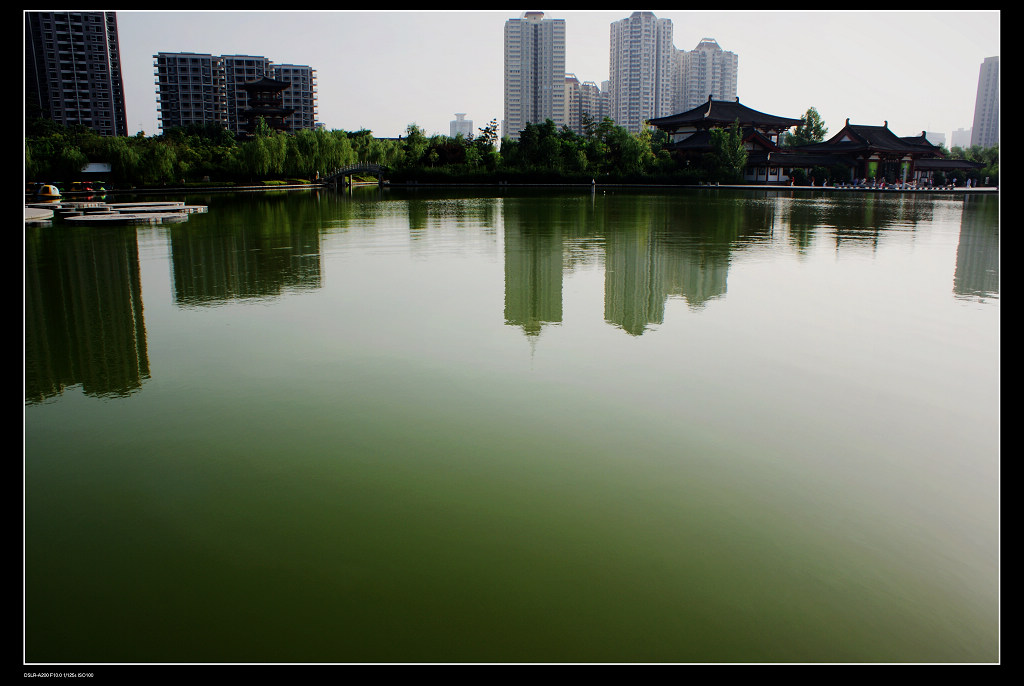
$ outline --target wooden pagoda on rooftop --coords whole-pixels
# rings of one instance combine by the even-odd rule
[[[248,105],[246,109],[241,112],[241,118],[245,120],[245,132],[252,136],[261,116],[269,127],[276,130],[285,130],[287,126],[284,120],[294,112],[295,108],[287,108],[283,106],[282,92],[292,84],[265,77],[259,80],[246,83],[241,87],[246,91]]]

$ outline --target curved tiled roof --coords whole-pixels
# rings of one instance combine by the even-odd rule
[[[707,102],[686,112],[649,120],[652,125],[661,128],[670,128],[690,125],[701,126],[730,125],[738,119],[742,126],[771,127],[792,127],[800,124],[802,120],[768,114],[754,110],[741,104],[738,100],[734,101],[713,100],[709,98]]]
[[[265,76],[260,79],[242,84],[242,88],[246,90],[282,90],[289,87],[292,83],[278,80]]]
[[[870,150],[886,152],[911,153],[934,155],[941,155],[941,149],[926,140],[923,136],[902,138],[897,136],[887,127],[887,123],[881,126],[861,125],[854,125],[847,122],[842,130],[827,141],[798,146],[793,149],[803,152],[854,152]]]
[[[667,148],[678,151],[688,151],[707,152],[712,150],[711,133],[707,128],[695,132],[683,140],[668,144]],[[741,133],[742,141],[747,142],[755,142],[759,148],[765,151],[777,151],[781,149],[759,131],[748,126]]]

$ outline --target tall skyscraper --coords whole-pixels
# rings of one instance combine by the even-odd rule
[[[676,50],[673,44],[673,25],[670,19],[658,19],[652,12],[638,11],[627,18],[612,23],[610,41],[611,116],[617,124],[634,133],[640,131],[645,121],[657,117],[673,114],[675,83]]]
[[[26,12],[26,116],[31,117],[43,116],[65,125],[84,125],[103,135],[127,135],[127,121],[119,51],[116,17],[114,12],[31,12]]]
[[[984,147],[991,147],[997,145],[999,141],[999,56],[985,58],[981,66],[977,91],[974,118],[971,139],[971,145],[978,145]]]
[[[703,38],[692,51],[677,50],[676,94],[673,113],[685,112],[706,102],[710,96],[713,100],[735,100],[737,96],[738,64],[738,56],[733,52],[723,50],[713,38]]]
[[[504,33],[504,112],[503,133],[516,140],[527,123],[541,124],[549,118],[560,128],[564,123],[565,109],[565,20],[544,18],[544,12],[532,11],[506,21]]]
[[[159,53],[154,56],[157,80],[158,110],[161,129],[164,133],[172,128],[194,124],[213,124],[227,128],[237,134],[245,134],[247,122],[245,113],[250,103],[245,84],[268,78],[287,83],[287,87],[282,92],[282,108],[293,111],[285,119],[285,131],[316,128],[317,120],[316,71],[309,66],[288,64],[276,65],[266,57],[236,55],[224,56],[190,53]]]

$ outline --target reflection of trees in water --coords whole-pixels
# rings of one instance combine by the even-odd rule
[[[960,229],[953,290],[957,297],[979,299],[999,297],[999,209],[998,196],[965,196]]]
[[[190,306],[218,304],[231,299],[274,297],[287,290],[303,290],[319,288],[321,284],[320,232],[335,214],[330,208],[310,200],[309,196],[252,194],[235,198],[206,214],[196,215],[189,222],[171,226],[170,235],[173,284],[176,304]]]
[[[25,247],[25,392],[27,402],[38,402],[61,394],[66,387],[80,383],[85,394],[96,396],[125,396],[138,389],[150,375],[144,319],[136,232],[133,227],[74,228],[60,226],[27,229]]]

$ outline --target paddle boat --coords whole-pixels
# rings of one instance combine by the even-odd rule
[[[41,184],[36,189],[34,194],[39,198],[50,199],[59,199],[61,196],[61,192],[55,185],[49,184]]]

